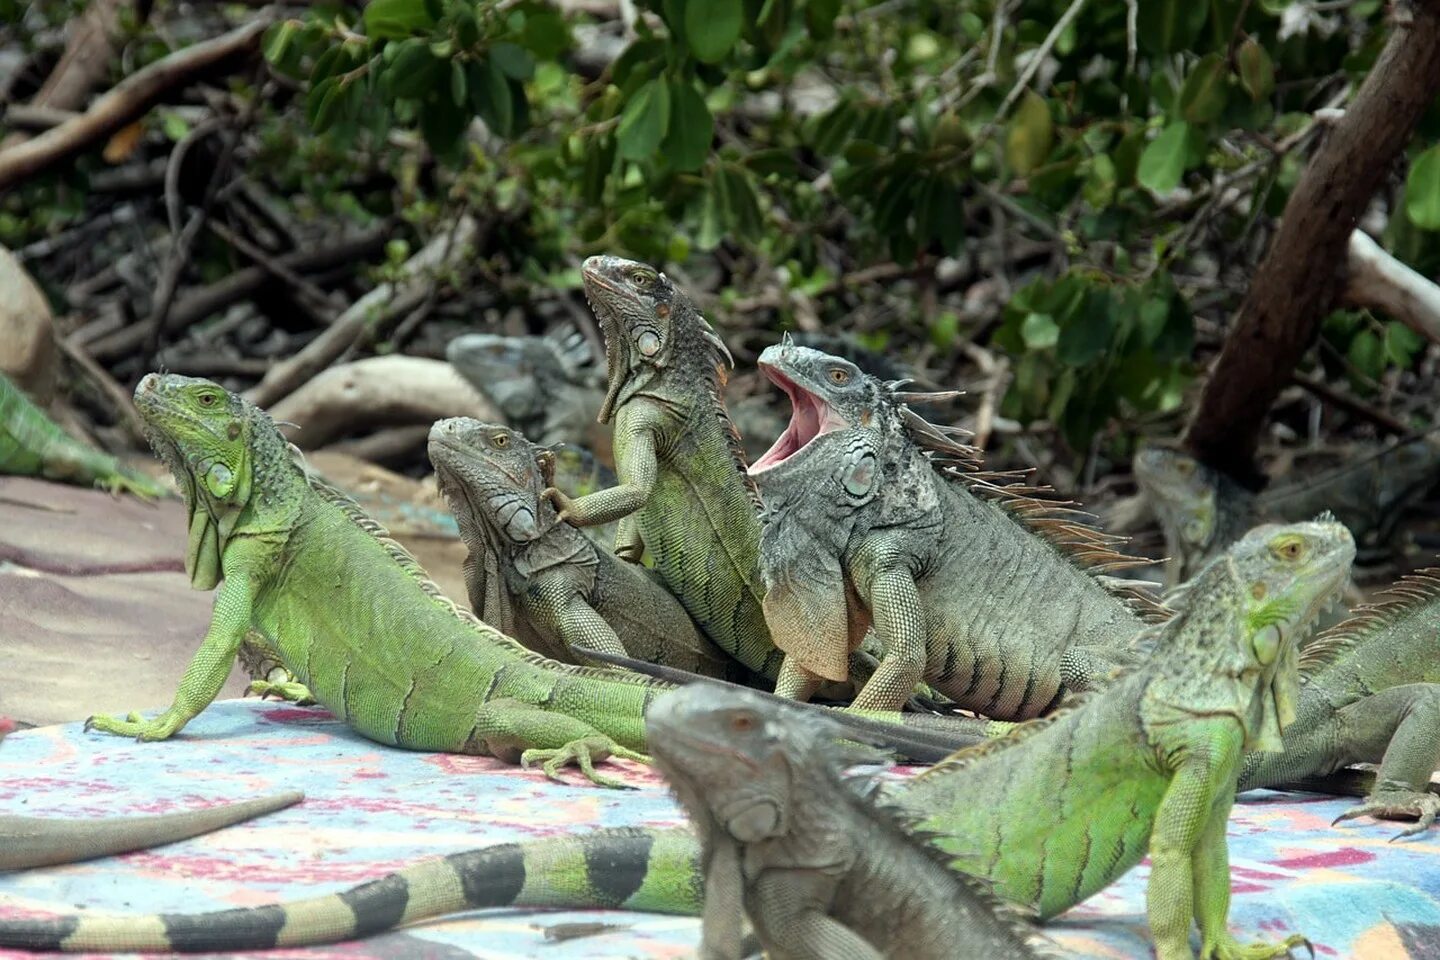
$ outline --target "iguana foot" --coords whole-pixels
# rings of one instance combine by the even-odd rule
[[[1232,937],[1227,935],[1217,942],[1202,947],[1201,960],[1271,960],[1275,958],[1291,957],[1296,947],[1304,946],[1313,960],[1315,953],[1313,946],[1307,938],[1299,934],[1294,934],[1277,943],[1273,942],[1258,942],[1246,945],[1242,945]]]
[[[1332,822],[1332,826],[1341,822],[1367,816],[1383,819],[1416,819],[1415,825],[1392,837],[1392,841],[1427,831],[1440,813],[1440,797],[1430,793],[1397,789],[1381,789],[1375,791],[1365,802],[1344,812]]]
[[[564,747],[548,749],[534,748],[523,751],[520,766],[528,768],[538,761],[544,773],[550,778],[559,782],[564,782],[559,773],[561,767],[573,761],[587,778],[598,785],[619,789],[635,789],[631,785],[599,773],[594,769],[594,762],[611,756],[649,763],[649,758],[642,754],[626,749],[607,737],[597,735],[569,742]]]
[[[167,739],[184,726],[184,721],[176,719],[168,711],[153,720],[147,721],[137,712],[131,712],[124,720],[111,716],[97,714],[86,719],[83,730],[94,730],[124,736],[132,736],[141,741],[157,741]]]
[[[301,707],[318,703],[307,686],[297,681],[283,681],[253,680],[247,689],[248,693],[259,695],[263,700],[273,696],[279,700],[290,702]]]
[[[550,502],[558,512],[557,522],[570,522],[570,511],[575,501],[562,491],[554,487],[548,487],[542,491],[542,497]]]

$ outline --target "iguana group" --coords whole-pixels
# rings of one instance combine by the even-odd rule
[[[0,871],[13,871],[75,862],[164,845],[208,833],[294,805],[303,799],[303,793],[289,792],[276,795],[182,813],[99,820],[0,816]],[[0,741],[13,730],[13,724],[0,717]]]
[[[1304,939],[1295,934],[1276,944],[1239,945],[1226,928],[1230,892],[1225,830],[1243,750],[1274,750],[1294,714],[1298,677],[1296,646],[1308,624],[1339,591],[1354,555],[1354,541],[1340,524],[1324,521],[1256,529],[1201,573],[1182,612],[1155,631],[1152,658],[1081,704],[1020,726],[1002,740],[963,752],[882,798],[907,835],[944,855],[946,866],[987,880],[1002,898],[1051,918],[1089,896],[1150,855],[1147,910],[1159,960],[1191,959],[1190,926],[1198,921],[1203,959],[1253,960],[1284,955]],[[626,829],[520,845],[510,844],[430,861],[343,893],[290,904],[205,914],[126,918],[85,915],[0,922],[0,944],[50,949],[233,949],[332,942],[467,908],[495,906],[611,907],[688,914],[700,912],[702,889],[718,866],[687,832]],[[734,910],[733,880],[716,906],[724,917]]]
[[[433,424],[428,447],[440,489],[457,521],[468,552],[464,575],[475,616],[552,658],[583,663],[585,650],[599,650],[669,665],[701,675],[743,677],[739,666],[703,636],[678,601],[644,568],[623,561],[592,543],[575,527],[559,522],[553,506],[540,494],[553,481],[553,453],[530,443],[519,431],[466,418],[453,418]]]
[[[1389,541],[1407,505],[1419,497],[1440,478],[1440,445],[1431,437],[1424,437],[1378,451],[1322,474],[1256,493],[1180,450],[1154,446],[1142,448],[1135,456],[1133,468],[1136,481],[1163,528],[1168,556],[1167,579],[1174,585],[1184,580],[1258,523],[1301,520],[1328,509],[1353,532],[1362,551],[1374,553]]]
[[[147,741],[173,736],[216,697],[243,643],[257,639],[320,704],[372,741],[419,750],[492,755],[511,762],[540,762],[548,776],[572,761],[595,783],[618,785],[595,771],[593,763],[608,756],[645,760],[644,710],[669,685],[621,670],[570,665],[549,660],[467,613],[442,595],[414,560],[350,500],[306,473],[267,414],[208,380],[150,373],[136,387],[136,402],[157,454],[171,467],[190,513],[186,573],[197,590],[219,587],[209,628],[168,709],[153,719],[92,716],[86,726]],[[920,734],[894,731],[897,745]]]
[[[33,476],[75,484],[100,487],[115,492],[126,491],[146,498],[157,498],[166,495],[165,489],[152,478],[122,465],[115,458],[71,437],[26,396],[14,382],[0,372],[0,474]]]
[[[1160,610],[1142,595],[1106,586],[1105,573],[1138,561],[1115,552],[1115,541],[976,467],[973,450],[914,413],[905,402],[914,396],[870,377],[842,358],[786,343],[765,350],[759,366],[790,398],[793,414],[788,428],[749,470],[765,501],[760,561],[765,583],[764,611],[772,636],[787,658],[776,693],[805,699],[820,679],[845,679],[848,655],[872,623],[883,651],[880,666],[854,702],[858,708],[897,710],[921,679],[962,707],[1002,720],[1034,718],[1054,707],[1064,692],[1089,690],[1135,658],[1130,644]]]

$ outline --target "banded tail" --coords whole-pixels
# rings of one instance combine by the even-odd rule
[[[249,950],[320,945],[364,938],[399,926],[471,909],[513,906],[574,908],[611,908],[699,916],[703,895],[699,843],[687,829],[611,828],[583,835],[493,846],[426,861],[335,894],[260,907],[188,914],[102,915],[75,913],[49,919],[0,919],[0,946],[62,952],[193,952]]]

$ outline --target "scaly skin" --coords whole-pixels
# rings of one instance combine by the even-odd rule
[[[769,639],[761,606],[763,593],[758,574],[759,504],[753,487],[745,476],[739,445],[719,395],[730,354],[687,296],[662,274],[645,265],[613,257],[591,257],[581,268],[586,292],[606,339],[609,388],[598,418],[602,423],[614,420],[613,440],[619,485],[575,499],[552,487],[545,492],[564,520],[581,527],[625,519],[615,549],[624,559],[637,560],[643,547],[649,549],[659,579],[715,644],[755,673],[774,678],[782,658]]]
[[[69,436],[38,407],[4,374],[0,372],[0,474],[32,476],[79,485],[97,486],[112,492],[129,492],[144,498],[166,497],[166,490],[151,478],[121,465],[116,459]]]
[[[1440,447],[1424,438],[1384,449],[1328,472],[1256,494],[1179,450],[1149,446],[1136,453],[1133,468],[1138,485],[1151,504],[1164,533],[1169,560],[1166,577],[1172,585],[1183,581],[1258,523],[1296,521],[1328,509],[1353,532],[1363,551],[1372,553],[1391,540],[1404,509],[1434,483],[1440,472]]]
[[[11,816],[0,816],[0,871],[11,871],[83,861],[171,843],[208,833],[294,805],[303,799],[303,793],[290,792],[201,810],[171,814],[102,820],[73,820]],[[0,717],[0,740],[13,729],[10,721]]]
[[[667,686],[619,671],[568,666],[542,658],[443,598],[416,563],[354,504],[305,475],[267,415],[209,381],[151,374],[137,386],[136,401],[158,453],[170,464],[189,506],[191,522],[186,564],[194,588],[213,589],[223,577],[209,631],[184,676],[172,706],[155,719],[92,717],[91,728],[152,741],[171,737],[215,698],[249,630],[259,632],[292,675],[324,706],[371,740],[413,749],[491,755],[513,762],[541,761],[550,776],[572,760],[595,782],[616,785],[593,771],[593,763],[610,755],[644,760],[643,712],[653,695]]]
[[[1002,720],[1029,719],[1051,710],[1064,692],[1092,689],[1134,658],[1128,647],[1146,623],[1093,574],[1126,561],[1091,533],[1072,524],[1054,528],[1073,538],[1091,535],[1068,552],[1031,531],[1016,512],[971,493],[963,474],[928,456],[926,448],[953,456],[968,453],[910,411],[898,392],[838,357],[786,343],[765,350],[760,368],[790,396],[794,412],[788,429],[750,470],[766,502],[760,562],[768,591],[763,604],[772,635],[787,656],[776,693],[807,699],[820,679],[845,680],[848,653],[872,623],[884,651],[879,667],[853,703],[858,709],[897,710],[921,680],[965,708]],[[1075,555],[1105,561],[1088,569]]]
[[[1363,609],[1309,643],[1300,662],[1307,681],[1300,695],[1296,721],[1284,733],[1284,752],[1247,755],[1239,779],[1240,790],[1281,786],[1327,775],[1354,763],[1377,763],[1380,768],[1365,802],[1342,815],[1341,820],[1364,816],[1417,820],[1401,837],[1427,830],[1440,810],[1440,799],[1427,790],[1433,773],[1440,765],[1440,568],[1429,568],[1396,582],[1381,603]]]
[[[1007,738],[961,754],[920,778],[894,786],[885,801],[909,834],[947,855],[949,865],[988,881],[1002,897],[1052,918],[1124,874],[1148,851],[1152,860],[1148,904],[1159,960],[1190,958],[1190,921],[1198,920],[1206,960],[1255,960],[1283,955],[1301,939],[1242,947],[1226,931],[1229,891],[1225,830],[1241,749],[1274,749],[1295,708],[1295,646],[1305,625],[1339,589],[1355,549],[1348,532],[1332,521],[1256,530],[1204,573],[1186,610],[1158,631],[1155,658],[1076,708],[1021,726]],[[128,917],[81,914],[35,920],[0,920],[0,945],[65,950],[226,950],[335,942],[464,909],[501,906],[615,907],[699,916],[707,872],[716,875],[695,835],[685,830],[606,830],[586,835],[495,847],[431,861],[335,895],[273,906],[206,914]],[[734,911],[734,884],[712,899],[717,919]],[[881,897],[883,884],[869,884],[862,896]]]
[[[442,492],[456,518],[469,553],[464,571],[474,614],[537,651],[566,662],[585,662],[585,650],[600,650],[716,677],[737,675],[738,665],[702,636],[682,606],[648,572],[599,549],[576,528],[560,522],[552,505],[540,495],[550,479],[554,456],[548,449],[531,444],[519,431],[466,418],[454,418],[433,424],[428,450]]]
[[[835,742],[844,732],[785,703],[708,684],[698,684],[658,700],[646,721],[656,760],[688,812],[702,840],[706,891],[701,956],[713,960],[747,957],[741,924],[747,915],[768,957],[778,960],[882,960],[967,960],[979,957],[1034,958],[1053,955],[1043,937],[978,879],[948,869],[942,856],[904,831],[894,816],[863,794],[863,785],[841,778],[842,768],[866,757]]]

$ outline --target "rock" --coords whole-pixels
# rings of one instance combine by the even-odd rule
[[[0,371],[15,381],[33,398],[42,405],[48,404],[54,395],[58,354],[52,327],[52,313],[45,295],[10,251],[0,246]]]

